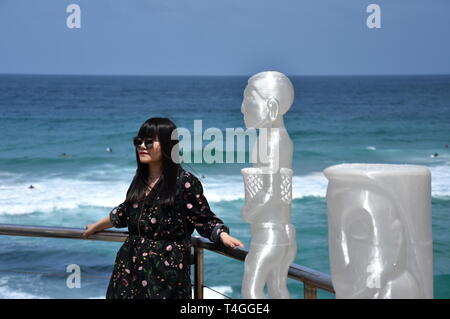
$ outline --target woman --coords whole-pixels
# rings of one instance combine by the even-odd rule
[[[182,169],[172,157],[178,155],[178,140],[171,140],[172,133],[176,128],[173,122],[166,118],[151,118],[144,122],[133,141],[136,151],[137,171],[127,192],[125,201],[96,223],[87,225],[83,238],[109,227],[128,227],[129,235],[117,253],[114,267],[105,298],[191,298],[190,266],[187,261],[190,254],[190,236],[195,228],[200,234],[216,243],[221,243],[228,247],[244,247],[239,240],[229,235],[229,228],[212,212],[204,195],[201,182],[189,172]]]

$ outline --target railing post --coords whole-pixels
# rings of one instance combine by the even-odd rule
[[[204,297],[203,293],[204,275],[204,249],[200,247],[196,246],[194,246],[194,256],[195,260],[194,269],[194,299],[203,299]]]
[[[317,289],[315,286],[308,284],[310,283],[305,282],[304,285],[304,299],[317,299]]]

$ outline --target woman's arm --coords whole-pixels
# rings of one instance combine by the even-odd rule
[[[88,224],[86,227],[87,230],[83,233],[83,239],[87,239],[90,235],[103,230],[109,228],[113,227],[113,223],[112,225],[109,214],[98,221],[94,224]]]
[[[203,188],[200,181],[196,177],[189,173],[185,178],[182,184],[184,203],[184,209],[187,216],[187,220],[193,225],[200,235],[207,238],[216,243],[220,241],[226,246],[231,247],[243,247],[243,244],[237,239],[229,235],[229,229],[220,218],[213,213],[210,208],[207,200],[203,193]]]
[[[101,219],[94,224],[88,224],[86,227],[87,230],[83,233],[83,238],[86,239],[92,234],[103,230],[109,228],[113,227],[120,228],[127,227],[129,217],[128,210],[128,206],[127,202],[123,202],[123,203],[116,207],[112,209],[110,213],[106,216]]]

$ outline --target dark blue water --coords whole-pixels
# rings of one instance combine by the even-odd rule
[[[193,130],[194,120],[202,120],[203,130],[213,127],[221,129],[244,127],[240,106],[247,77],[111,77],[89,76],[12,76],[2,75],[0,81],[0,223],[65,226],[82,228],[106,215],[112,207],[123,201],[136,166],[131,140],[145,119],[155,116],[170,117],[178,126]],[[450,298],[450,248],[448,232],[450,225],[450,149],[444,146],[450,144],[450,76],[378,76],[374,77],[291,77],[296,91],[295,103],[285,117],[285,124],[294,143],[293,223],[297,226],[298,252],[295,262],[329,274],[325,192],[327,183],[321,172],[325,167],[345,162],[367,162],[428,165],[432,173],[435,298]],[[119,243],[19,237],[0,237],[0,297],[20,298],[27,297],[99,298],[104,296]],[[212,208],[231,228],[232,235],[242,240],[248,248],[249,239],[248,225],[239,218],[244,196],[240,169],[250,164],[193,164],[185,167],[203,178],[205,192]],[[244,263],[206,252],[205,284],[234,298],[239,298]],[[77,263],[82,269],[82,287],[70,289],[66,286],[66,266]],[[289,288],[293,298],[302,297],[302,286],[289,278]],[[319,297],[334,297],[320,292]],[[210,298],[216,293],[206,291]],[[114,151],[105,152],[109,146]]]

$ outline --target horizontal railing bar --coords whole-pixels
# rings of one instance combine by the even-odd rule
[[[37,226],[28,225],[0,224],[0,235],[21,236],[58,238],[73,239],[83,239],[82,235],[86,229],[67,227]],[[320,289],[333,293],[335,293],[332,284],[330,276],[328,275],[297,264],[292,264],[289,269],[288,277]],[[203,237],[196,236],[192,236],[191,240],[194,247],[198,247],[206,249],[240,261],[244,261],[248,251],[239,247],[235,249],[216,244]],[[95,240],[119,242],[123,242],[128,236],[128,231],[103,230],[89,236],[88,240]]]
[[[27,225],[0,224],[0,235],[22,236],[39,237],[64,238],[69,239],[84,239],[82,235],[86,229],[67,227],[37,226]],[[87,239],[94,240],[122,242],[128,237],[128,232],[105,230],[92,235]]]
[[[335,293],[332,284],[330,276],[307,267],[296,264],[291,264],[288,274],[289,278],[307,283],[320,289]],[[241,261],[244,261],[248,251],[244,249],[235,249],[216,244],[203,237],[193,236],[191,240],[192,240],[193,245],[204,248]]]

